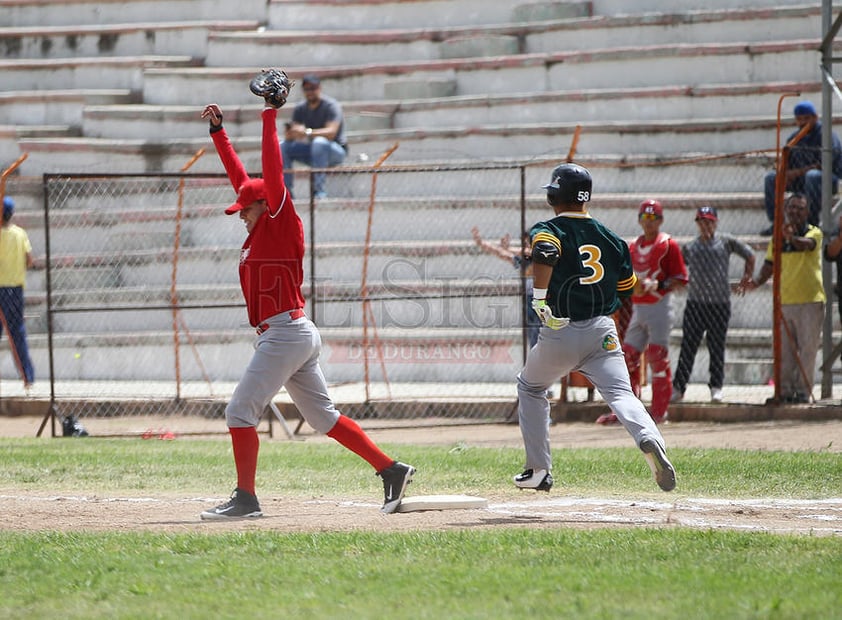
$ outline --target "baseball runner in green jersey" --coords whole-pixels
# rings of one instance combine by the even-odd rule
[[[632,390],[622,350],[611,314],[620,307],[620,296],[629,296],[640,285],[633,271],[629,248],[625,241],[590,215],[584,205],[591,199],[592,179],[588,170],[579,165],[564,163],[554,169],[550,183],[546,187],[548,204],[554,209],[555,218],[535,224],[531,230],[534,275],[533,308],[543,322],[538,341],[531,350],[517,380],[519,422],[526,454],[525,470],[514,478],[515,485],[521,488],[549,491],[553,484],[551,454],[549,440],[550,407],[545,391],[559,377],[578,370],[593,384],[644,454],[660,489],[671,491],[676,485],[675,470],[666,455],[664,440],[654,421]]]

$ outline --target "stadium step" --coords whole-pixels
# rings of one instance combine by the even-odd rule
[[[661,0],[593,0],[593,6],[594,14],[601,14],[610,15],[628,13],[638,14],[642,13],[663,12],[673,10],[692,11],[716,9],[731,9],[737,4],[741,7],[763,8],[776,10],[781,0],[740,0],[736,2],[732,0],[679,0],[675,1]],[[785,0],[785,5],[816,6],[815,0]]]
[[[21,154],[19,147],[21,141],[31,139],[44,139],[48,140],[64,138],[72,136],[78,136],[79,132],[78,128],[74,128],[66,125],[0,125],[0,162],[14,162]]]
[[[733,10],[736,4],[745,9],[781,9],[781,2],[773,0],[687,0],[667,2],[663,0],[599,0],[587,1],[499,3],[480,0],[415,0],[411,3],[397,1],[373,3],[365,0],[346,0],[340,3],[329,0],[270,0],[268,11],[268,27],[274,30],[312,30],[316,28],[325,31],[416,28],[423,24],[431,28],[455,26],[494,25],[511,23],[581,18],[591,16],[638,16],[645,13],[706,12],[714,10]],[[814,9],[817,5],[816,0],[783,0],[785,7],[804,7]]]
[[[0,92],[0,117],[7,123],[20,126],[37,125],[67,125],[79,128],[83,127],[83,111],[86,105],[120,107],[126,104],[133,103],[136,99],[128,89],[69,89],[67,90],[37,90]]]
[[[762,192],[762,177],[774,167],[774,156],[768,152],[735,157],[731,154],[689,154],[677,152],[670,155],[647,154],[577,157],[575,161],[592,169],[600,192],[608,194],[694,194],[713,190],[715,194]],[[144,149],[140,141],[66,140],[61,141],[37,140],[20,141],[21,150],[30,154],[19,169],[25,176],[37,176],[45,172],[78,173],[177,173],[202,147],[207,153],[190,168],[191,173],[220,175],[220,165],[207,140],[201,140],[151,145]],[[525,165],[526,188],[538,188],[545,185],[552,169],[563,155],[555,151],[521,160],[511,158],[481,162],[475,160],[455,159],[444,161],[431,157],[429,161],[402,161],[401,165],[385,166],[379,171],[378,198],[416,198],[430,193],[429,174],[421,174],[416,166],[438,166],[440,171],[436,179],[436,195],[459,199],[484,193],[495,184],[504,183],[498,192],[502,195],[514,191],[518,183],[514,166]],[[331,196],[340,200],[369,198],[371,193],[371,165],[359,163],[327,170]],[[247,169],[255,174],[260,172],[260,156],[256,140],[236,139],[234,143]],[[309,198],[309,170],[298,165],[294,170],[296,199],[301,204]],[[371,157],[378,157],[382,151],[371,151]],[[360,155],[352,151],[352,158]]]
[[[100,191],[76,192],[72,199],[73,209],[53,205],[50,218],[50,238],[52,253],[58,255],[101,251],[114,245],[111,235],[117,239],[137,233],[139,238],[127,242],[135,247],[149,239],[139,236],[142,230],[167,232],[165,247],[171,247],[177,219],[178,191],[153,188],[151,181],[147,190],[121,194],[119,201],[103,201]],[[399,233],[401,241],[424,241],[433,238],[443,242],[462,241],[471,238],[470,228],[477,224],[484,238],[495,241],[507,233],[515,237],[520,227],[518,196],[474,196],[459,199],[446,196],[423,198],[380,198],[375,202],[373,234],[375,240],[394,241]],[[590,213],[630,240],[639,234],[636,214],[639,203],[654,196],[665,206],[670,232],[681,240],[696,235],[695,210],[701,205],[711,205],[719,209],[720,229],[736,235],[748,243],[764,247],[769,238],[756,235],[766,224],[762,193],[691,193],[659,194],[599,194],[589,204]],[[211,189],[221,198],[228,195],[227,180],[219,179],[211,186],[190,177],[182,194],[181,247],[237,247],[242,241],[242,231],[238,222],[222,212],[227,203],[207,203]],[[313,221],[316,226],[316,244],[359,242],[367,225],[369,199],[327,199],[319,202]],[[29,195],[16,191],[18,209],[15,220],[29,232],[35,256],[43,256],[45,252],[44,218],[40,203],[43,199],[34,187]],[[544,197],[530,190],[525,197],[527,223],[538,221],[552,215]],[[296,207],[304,223],[306,239],[310,242],[310,223],[309,202],[305,199],[297,202]],[[405,226],[409,218],[426,223],[422,226]],[[344,226],[330,225],[340,217]]]
[[[422,0],[410,2],[393,1],[372,3],[364,0],[348,1],[337,3],[330,0],[270,0],[268,4],[268,27],[273,30],[312,30],[316,27],[319,31],[385,29],[490,25],[556,19],[566,19],[591,15],[591,2],[587,0],[568,0],[561,2],[489,2],[485,0]]]
[[[343,103],[346,131],[372,134],[383,130],[434,127],[464,127],[470,118],[470,127],[511,124],[516,119],[518,124],[601,123],[627,121],[632,109],[638,122],[672,121],[690,121],[697,118],[720,119],[751,119],[775,114],[779,94],[786,92],[800,92],[803,97],[820,97],[820,83],[792,82],[689,86],[520,93],[415,99],[396,99]],[[154,105],[122,102],[118,105],[106,104],[84,106],[82,134],[92,138],[133,139],[159,134],[173,138],[202,137],[208,134],[206,125],[196,120],[202,105]],[[263,104],[225,106],[225,126],[229,136],[254,136],[260,133],[260,114]],[[282,118],[291,113],[285,109],[280,112]]]
[[[389,164],[434,162],[440,164],[462,159],[478,163],[527,161],[537,158],[562,159],[568,153],[578,129],[575,156],[580,162],[598,158],[605,153],[613,153],[620,157],[644,153],[665,161],[686,158],[686,154],[759,152],[774,154],[775,120],[774,116],[731,121],[724,127],[720,119],[698,119],[691,121],[548,123],[469,126],[422,129],[416,128],[347,132],[351,148],[348,166],[362,159],[373,161],[397,143],[400,147],[389,157]],[[197,150],[212,148],[205,121],[195,118],[192,131],[199,135],[189,138],[166,137],[166,124],[161,125],[159,137],[119,139],[81,137],[19,139],[19,150],[30,154],[21,171],[28,176],[47,172],[176,172]],[[259,169],[260,153],[260,137],[248,133],[247,137],[232,137],[241,159],[252,169]],[[194,170],[201,172],[219,172],[219,163],[215,155],[197,161]],[[751,181],[754,187],[762,183],[762,174]]]
[[[318,31],[292,31],[284,27],[258,32],[212,32],[209,37],[207,63],[213,66],[271,65],[278,57],[285,57],[285,67],[292,68],[317,64],[324,66],[378,64],[383,58],[403,62],[457,58],[478,58],[536,53],[555,53],[559,48],[559,41],[564,41],[564,49],[570,51],[597,50],[610,40],[612,47],[635,47],[646,41],[660,44],[726,44],[736,41],[755,43],[773,40],[790,40],[815,37],[821,30],[821,6],[792,6],[770,11],[766,8],[632,15],[586,17],[578,14],[575,19],[545,19],[533,22],[514,21],[504,25],[480,25],[392,29],[375,26],[368,30]],[[318,37],[319,45],[314,50],[313,37]]]
[[[232,30],[253,32],[257,30],[259,21],[238,21],[172,22],[155,22],[15,28],[0,28],[0,32],[5,44],[4,59],[45,59],[97,57],[175,56],[182,55],[197,58],[206,58],[209,33]]]
[[[50,89],[94,89],[98,88],[123,89],[139,92],[144,88],[143,81],[144,71],[156,67],[188,67],[197,65],[197,61],[189,56],[139,56],[135,57],[93,57],[77,58],[0,60],[0,91],[37,90],[46,86]]]
[[[820,74],[816,57],[817,38],[752,43],[678,44],[618,47],[581,51],[524,54],[479,58],[400,62],[386,61],[363,65],[303,66],[289,72],[295,80],[310,72],[319,73],[324,91],[342,102],[382,99],[386,82],[398,79],[425,79],[445,76],[456,81],[455,96],[484,95],[495,93],[532,93],[540,86],[544,92],[564,91],[575,83],[578,89],[619,88],[657,87],[793,81],[820,82]],[[253,96],[245,87],[256,71],[254,66],[233,67],[171,68],[149,68],[144,73],[143,101],[150,104],[182,104],[188,101],[215,101],[221,105],[254,104]]]
[[[265,22],[267,18],[266,0],[241,0],[221,3],[217,0],[122,0],[118,2],[95,0],[64,0],[60,2],[44,2],[40,0],[4,0],[2,4],[3,9],[0,15],[0,26],[20,28],[33,27],[50,27],[101,24],[149,23],[151,16],[165,17],[168,22],[222,21],[251,20]]]

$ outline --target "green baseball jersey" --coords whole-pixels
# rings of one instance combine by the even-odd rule
[[[547,302],[556,317],[568,317],[572,320],[584,320],[603,315],[610,315],[620,307],[620,297],[630,296],[637,279],[633,271],[629,248],[625,241],[586,212],[564,212],[550,220],[535,224],[530,231],[533,245],[540,241],[549,242],[558,249],[559,259],[554,267],[548,288]]]

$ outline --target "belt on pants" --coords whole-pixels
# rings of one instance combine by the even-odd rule
[[[295,320],[305,316],[303,309],[294,309],[280,314],[287,314],[290,320]],[[270,327],[270,324],[267,322],[263,322],[256,327],[256,331],[257,335],[260,335],[267,331]]]

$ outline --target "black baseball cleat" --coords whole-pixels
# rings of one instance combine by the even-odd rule
[[[376,474],[382,478],[384,487],[384,503],[381,509],[382,513],[389,514],[395,512],[403,499],[406,489],[412,480],[413,475],[416,471],[414,467],[397,461],[395,461],[391,466]]]
[[[646,439],[641,442],[640,447],[648,463],[654,477],[660,488],[665,491],[672,491],[676,485],[676,475],[673,466],[667,458],[665,451],[657,442],[651,439]]]
[[[202,512],[200,516],[202,520],[232,520],[263,517],[263,515],[256,496],[237,487],[233,492],[229,501],[214,508]]]
[[[513,479],[516,486],[522,489],[533,489],[539,491],[549,492],[553,485],[554,481],[551,474],[547,470],[543,469],[535,470],[531,469],[527,469],[520,474],[516,475]]]

